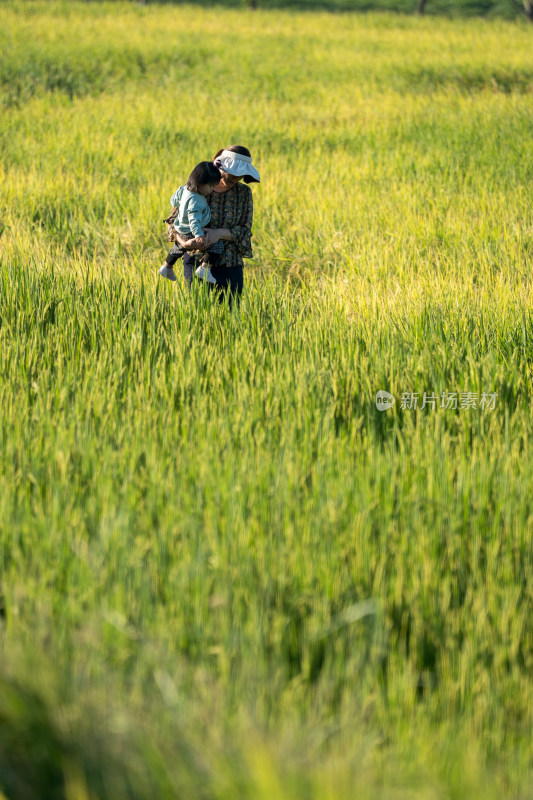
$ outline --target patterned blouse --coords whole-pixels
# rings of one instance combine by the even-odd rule
[[[224,250],[220,264],[230,268],[243,267],[243,258],[252,258],[253,254],[251,245],[253,212],[253,201],[252,192],[247,184],[239,183],[224,193],[212,192],[207,199],[212,215],[209,227],[214,228],[226,228],[230,230],[234,241],[224,241]]]

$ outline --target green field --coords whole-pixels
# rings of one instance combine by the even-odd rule
[[[533,253],[533,31],[524,21],[418,19],[401,15],[307,13],[102,4],[3,2],[0,16],[0,799],[121,800],[125,798],[204,800],[426,800],[533,798],[533,426],[531,265]],[[166,249],[161,224],[171,194],[196,164],[232,142],[249,146],[263,179],[255,186],[254,259],[247,263],[241,308],[216,305],[209,295],[156,277]],[[383,388],[396,396],[394,408],[379,412],[374,397]],[[442,392],[458,394],[458,408],[441,407]],[[418,408],[402,408],[402,394],[418,393]],[[493,395],[493,407],[482,407],[482,394]]]

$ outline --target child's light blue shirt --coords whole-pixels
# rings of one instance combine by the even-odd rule
[[[211,219],[211,212],[209,206],[205,197],[197,193],[189,191],[186,186],[180,186],[178,190],[173,194],[170,201],[172,205],[179,208],[178,214],[174,222],[174,226],[181,235],[191,233],[193,237],[204,236],[204,227],[207,226]]]

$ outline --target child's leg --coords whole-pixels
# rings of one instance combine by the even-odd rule
[[[174,245],[169,252],[163,264],[159,270],[161,276],[173,281],[177,280],[173,267],[176,262],[183,254],[183,249],[175,245]]]
[[[195,275],[200,278],[211,284],[216,284],[216,280],[212,274],[208,264],[201,260],[200,264],[195,271]]]
[[[219,257],[214,257],[216,256],[208,251],[202,255],[202,257],[199,265],[195,272],[196,276],[211,284],[216,284],[216,280],[212,274],[211,267],[218,263]]]
[[[221,258],[222,253],[214,252],[208,249],[202,258],[202,262],[206,267],[211,268],[217,266]]]
[[[217,282],[216,278],[212,275],[211,268],[217,266],[221,258],[223,251],[223,247],[222,242],[217,243],[203,254],[200,265],[196,271],[195,274],[209,283],[216,284]]]
[[[183,249],[178,247],[174,245],[170,250],[165,259],[164,266],[168,267],[172,267],[176,262],[183,254]]]

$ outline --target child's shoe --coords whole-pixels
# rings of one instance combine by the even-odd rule
[[[200,265],[195,271],[196,276],[203,279],[209,283],[216,284],[217,282],[213,276],[209,267],[207,267]]]
[[[176,281],[177,279],[176,275],[172,267],[170,267],[163,265],[159,270],[159,274],[164,277],[172,281]]]

